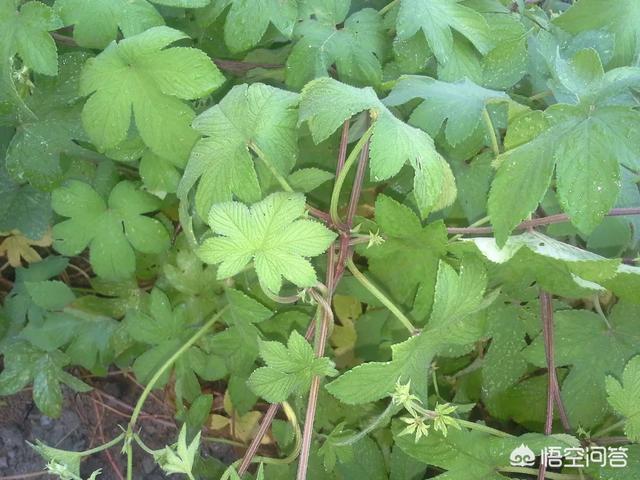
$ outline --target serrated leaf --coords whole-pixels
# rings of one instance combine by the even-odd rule
[[[193,123],[194,128],[205,136],[194,146],[185,173],[178,190],[178,196],[184,198],[196,182],[198,182],[195,198],[196,209],[202,218],[206,219],[212,204],[232,200],[233,195],[246,202],[254,202],[260,199],[261,191],[251,153],[259,150],[281,175],[287,175],[293,167],[297,156],[296,109],[298,95],[262,84],[235,86],[219,104],[200,114]]]
[[[139,190],[129,181],[120,182],[111,192],[106,203],[90,185],[77,181],[70,181],[67,185],[55,190],[52,197],[53,208],[58,214],[70,218],[53,227],[54,246],[58,251],[67,255],[77,255],[86,248],[90,247],[90,259],[92,267],[97,274],[111,280],[123,279],[132,275],[135,270],[135,258],[134,249],[144,253],[160,253],[169,246],[169,236],[165,228],[159,221],[142,215],[158,209],[159,203],[155,197]]]
[[[614,376],[606,376],[606,382],[607,400],[617,413],[626,419],[624,431],[628,439],[635,442],[640,442],[640,357],[634,357],[627,363],[622,374],[622,382],[618,381]]]
[[[275,293],[279,292],[282,285],[282,276],[300,288],[314,286],[317,282],[316,273],[308,258],[319,255],[325,251],[337,236],[318,222],[300,218],[304,212],[304,196],[300,194],[274,193],[250,207],[236,202],[221,203],[213,206],[209,215],[208,224],[216,236],[206,239],[198,249],[199,256],[207,263],[220,264],[218,271],[218,278],[227,278],[237,274],[252,260],[262,288]]]
[[[36,405],[42,412],[51,417],[56,418],[60,416],[62,408],[62,394],[60,383],[64,383],[78,391],[87,391],[91,389],[88,385],[63,371],[63,367],[69,364],[69,358],[59,351],[45,352],[31,346],[26,342],[16,342],[2,350],[5,357],[5,367],[0,376],[0,395],[10,395],[16,393],[33,380],[33,397]]]
[[[3,56],[2,61],[18,54],[24,63],[38,73],[54,76],[58,74],[57,57],[57,50],[54,41],[48,32],[60,28],[64,25],[50,6],[38,1],[30,1],[23,3],[17,11],[17,3],[13,0],[0,0],[0,50]]]
[[[304,168],[294,171],[288,176],[287,180],[293,189],[303,193],[307,193],[314,190],[324,183],[334,178],[333,174],[323,170],[313,167],[309,168]]]
[[[413,192],[422,215],[425,216],[429,211],[441,209],[452,203],[456,195],[455,182],[450,167],[436,150],[432,139],[424,132],[406,124],[392,114],[377,97],[374,91],[369,87],[361,89],[351,87],[329,78],[321,78],[306,85],[302,93],[300,108],[300,120],[308,123],[314,140],[317,144],[329,137],[342,123],[353,115],[368,109],[374,118],[370,149],[371,173],[373,181],[382,181],[397,175],[407,161],[415,171]],[[326,98],[332,98],[332,102],[327,103]]]
[[[508,101],[509,97],[503,92],[486,89],[466,79],[462,81],[454,83],[443,82],[429,77],[417,76],[402,76],[398,81],[388,96],[384,99],[384,103],[389,106],[395,106],[407,103],[411,100],[419,98],[424,100],[413,111],[409,119],[411,124],[419,126],[434,137],[444,124],[445,137],[450,144],[454,146],[468,138],[480,124],[483,113],[489,103],[496,103]]]
[[[194,115],[192,109],[183,101],[202,97],[219,87],[223,81],[223,77],[210,59],[200,50],[184,47],[165,48],[170,44],[187,37],[182,32],[166,27],[155,27],[139,34],[111,44],[95,58],[88,61],[82,72],[80,90],[83,95],[90,95],[82,111],[83,126],[96,146],[102,151],[113,148],[125,139],[133,116],[138,131],[147,146],[158,155],[169,158],[186,158],[197,137],[189,125]]]
[[[9,234],[0,243],[0,256],[5,256],[9,264],[13,267],[19,267],[22,263],[22,259],[28,263],[38,262],[42,259],[40,255],[34,248],[35,246],[46,247],[51,245],[52,240],[50,234],[45,234],[42,238],[32,240],[22,234],[15,229],[10,232],[0,232],[1,235]]]
[[[211,6],[210,20],[214,20],[230,5],[226,18],[224,32],[224,41],[234,53],[246,50],[257,45],[265,34],[270,23],[283,35],[289,39],[293,31],[298,12],[298,0],[214,0]]]
[[[307,2],[309,11],[296,26],[294,33],[297,40],[287,60],[286,67],[286,83],[294,88],[302,88],[308,81],[321,76],[326,76],[329,69],[335,64],[340,79],[350,84],[363,85],[378,85],[382,78],[381,62],[385,49],[386,37],[384,33],[382,19],[375,10],[366,8],[358,11],[347,17],[350,4],[349,0],[336,1],[333,11],[319,14],[318,10],[322,9],[322,2]]]
[[[640,352],[639,345],[640,332],[636,321],[637,307],[621,302],[615,306],[608,318],[611,329],[598,314],[582,310],[556,311],[554,320],[555,360],[557,366],[571,365],[571,370],[563,382],[561,388],[562,398],[572,425],[580,425],[587,428],[597,425],[604,417],[608,409],[605,381],[607,374],[620,376],[629,359]],[[540,335],[525,351],[526,358],[537,366],[545,366],[544,343]],[[605,356],[594,355],[594,352],[607,352]]]
[[[489,26],[481,14],[456,0],[401,0],[396,23],[398,39],[406,40],[420,31],[424,34],[431,49],[440,63],[446,63],[449,59],[452,52],[454,39],[453,30],[466,37],[481,53],[487,53],[491,45],[488,38]]]
[[[337,375],[333,362],[325,357],[316,358],[312,348],[305,338],[293,330],[286,347],[278,342],[260,342],[260,354],[267,366],[256,369],[249,378],[248,385],[255,393],[271,403],[284,402],[293,392],[304,393],[309,389],[313,376],[333,376]]]

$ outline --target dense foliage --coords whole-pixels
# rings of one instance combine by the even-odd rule
[[[131,0],[0,0],[0,217],[3,303],[0,312],[1,396],[31,388],[36,407],[51,418],[61,415],[65,391],[90,392],[87,373],[99,378],[113,369],[131,370],[145,388],[122,435],[91,451],[72,453],[37,444],[50,472],[64,479],[80,479],[80,459],[114,446],[122,449],[132,479],[133,445],[140,444],[138,416],[152,389],[170,390],[181,432],[164,450],[148,451],[166,472],[192,478],[459,480],[519,478],[640,479],[640,267],[636,267],[640,235],[640,77],[640,3],[635,0]],[[511,451],[525,445],[538,455],[544,448],[624,447],[629,465],[514,466]],[[200,455],[201,430],[240,444],[233,467]]]

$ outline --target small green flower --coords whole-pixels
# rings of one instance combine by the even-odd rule
[[[435,430],[442,432],[443,436],[447,436],[449,426],[453,427],[459,430],[461,428],[456,419],[450,416],[457,408],[457,406],[449,404],[437,404],[434,411],[433,424]]]
[[[406,435],[413,435],[416,443],[424,436],[424,437],[428,436],[430,425],[424,422],[427,420],[426,417],[416,415],[412,417],[403,417],[399,419],[408,425],[400,432],[399,436]]]
[[[392,401],[394,405],[402,405],[412,416],[417,416],[414,405],[422,403],[420,399],[416,396],[411,393],[411,382],[410,380],[404,385],[398,380],[396,384],[395,390],[392,396]]]

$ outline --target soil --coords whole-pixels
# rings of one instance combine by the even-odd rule
[[[82,451],[101,444],[120,434],[140,391],[139,387],[127,379],[110,377],[93,383],[96,390],[85,394],[77,394],[65,390],[65,404],[60,418],[52,419],[40,413],[33,403],[29,390],[10,397],[0,397],[0,480],[27,478],[52,478],[44,474],[36,475],[44,469],[44,461],[26,442],[34,443],[37,439],[50,446],[67,450]],[[154,392],[153,396],[148,399],[138,424],[141,429],[140,434],[149,447],[157,449],[175,441],[177,432],[170,405],[163,396],[162,392]],[[95,469],[102,468],[101,480],[121,480],[124,476],[126,460],[120,453],[120,444],[107,451],[89,457],[81,465],[82,478],[87,478]],[[134,479],[158,480],[167,478],[149,455],[136,447],[134,451]],[[203,445],[204,453],[228,462],[235,458],[234,451],[223,445]]]

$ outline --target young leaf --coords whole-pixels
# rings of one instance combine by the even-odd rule
[[[401,0],[396,22],[397,35],[400,40],[407,40],[421,30],[425,36],[430,47],[439,63],[446,63],[452,54],[454,38],[453,30],[464,36],[482,53],[487,53],[491,45],[489,38],[489,26],[481,14],[469,7],[462,4],[457,0]]]
[[[142,33],[111,44],[95,58],[88,61],[82,73],[80,91],[84,95],[90,95],[82,111],[83,126],[96,146],[102,151],[113,148],[125,139],[131,123],[132,111],[136,127],[145,143],[158,156],[186,158],[196,139],[196,133],[188,126],[194,115],[190,107],[182,101],[201,98],[222,85],[223,77],[210,59],[200,50],[183,47],[163,48],[177,41],[188,37],[181,32],[167,27],[154,27]]]
[[[248,381],[248,385],[255,393],[271,403],[283,402],[294,392],[305,393],[310,386],[313,376],[334,376],[338,373],[335,369],[332,361],[325,357],[316,358],[312,348],[305,338],[293,330],[286,347],[278,342],[269,341],[260,343],[260,354],[267,366],[259,368],[252,373]]]
[[[620,382],[614,377],[610,375],[606,377],[606,382],[607,400],[617,413],[626,418],[624,431],[628,439],[634,442],[640,442],[640,356],[636,356],[627,363],[622,374],[622,382]]]
[[[177,473],[186,475],[190,478],[193,478],[192,472],[195,460],[199,450],[200,444],[200,438],[201,432],[197,433],[189,445],[186,438],[187,432],[186,425],[183,425],[179,434],[178,441],[173,448],[167,446],[158,453],[154,453],[154,457],[156,461],[165,472],[170,475]]]
[[[2,54],[1,63],[17,54],[28,67],[41,74],[55,76],[58,72],[57,51],[55,43],[48,32],[62,28],[63,24],[52,8],[39,1],[29,1],[23,4],[16,10],[18,3],[14,0],[0,0],[0,50]]]
[[[54,247],[60,252],[67,255],[77,255],[89,246],[91,264],[97,275],[113,280],[121,279],[131,276],[135,270],[135,258],[134,249],[144,253],[160,253],[169,246],[169,236],[164,226],[158,220],[142,215],[158,209],[159,203],[155,197],[136,189],[132,182],[124,181],[117,184],[111,192],[107,203],[90,185],[77,181],[70,181],[67,185],[55,190],[52,197],[53,209],[60,215],[71,218],[53,227]]]
[[[306,6],[309,10],[294,31],[294,36],[298,38],[286,62],[286,80],[288,85],[298,89],[314,78],[327,75],[327,71],[335,64],[340,79],[350,84],[377,86],[382,79],[381,61],[384,53],[386,40],[381,16],[373,9],[362,9],[347,18],[351,0],[340,0],[335,2],[325,12],[323,2],[307,2]]]
[[[318,222],[299,218],[304,214],[305,198],[300,194],[274,193],[249,208],[240,203],[232,202],[217,204],[212,207],[209,215],[208,224],[216,236],[206,239],[198,250],[199,255],[206,263],[219,264],[218,279],[227,278],[237,274],[252,260],[261,285],[264,289],[276,293],[280,291],[283,277],[301,288],[314,286],[317,282],[316,272],[307,258],[319,255],[325,251],[337,236]]]
[[[397,175],[407,161],[415,171],[413,192],[422,215],[426,216],[427,212],[444,208],[452,203],[456,195],[455,182],[450,167],[436,150],[432,139],[424,132],[406,124],[393,115],[378,98],[370,87],[360,89],[348,86],[330,78],[321,78],[308,83],[303,90],[300,105],[300,121],[307,121],[314,140],[317,144],[329,137],[342,123],[353,115],[365,110],[369,110],[374,120],[370,151],[372,179],[376,181],[382,181]],[[333,102],[327,102],[326,98],[332,98]]]
[[[177,194],[183,199],[198,180],[195,198],[196,209],[202,218],[206,218],[212,204],[232,200],[233,195],[246,202],[254,202],[260,199],[261,192],[251,153],[259,150],[281,175],[287,175],[293,167],[297,156],[296,109],[298,95],[262,84],[235,86],[220,103],[200,114],[193,123],[193,127],[204,136],[194,147]]]

